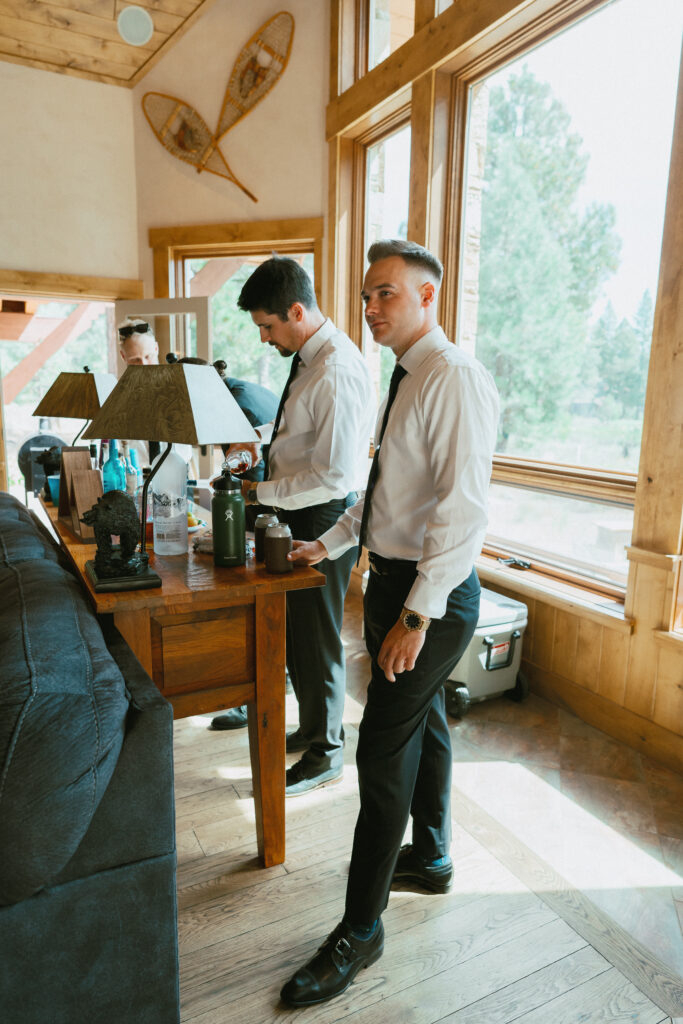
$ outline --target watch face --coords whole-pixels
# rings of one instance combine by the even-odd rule
[[[405,626],[410,630],[419,630],[422,623],[421,617],[415,613],[407,613],[404,617],[403,621]]]

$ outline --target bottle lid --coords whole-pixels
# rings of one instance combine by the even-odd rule
[[[258,525],[263,528],[273,525],[277,525],[279,521],[276,515],[272,513],[260,513],[255,520],[255,526]]]
[[[241,491],[242,487],[242,481],[228,472],[224,471],[221,476],[214,481],[212,485],[215,491]]]
[[[280,523],[268,526],[266,530],[266,538],[271,537],[275,538],[282,537],[291,537],[291,531],[288,524]]]

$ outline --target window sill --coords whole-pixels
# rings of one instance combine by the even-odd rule
[[[670,631],[662,631],[658,630],[654,632],[655,639],[657,643],[675,650],[680,654],[683,653],[683,633]]]
[[[506,589],[538,600],[628,635],[633,632],[633,620],[625,617],[623,604],[611,598],[589,592],[581,588],[550,579],[532,570],[518,570],[502,565],[495,559],[482,554],[474,563],[482,582],[500,586]]]

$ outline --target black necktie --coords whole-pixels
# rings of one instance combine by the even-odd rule
[[[395,367],[391,378],[385,410],[378,438],[375,445],[374,453],[365,494],[359,539],[359,548],[358,561],[366,539],[371,500],[379,471],[379,456],[380,448],[387,424],[391,407],[394,401],[401,381],[407,372],[404,368],[397,363]]]
[[[283,390],[274,422],[271,438],[267,446],[264,446],[264,453],[263,457],[264,465],[264,480],[269,480],[269,457],[272,444],[275,439],[281,419],[285,403],[286,402],[291,384],[296,374],[300,361],[300,357],[297,351],[293,357],[289,375]]]

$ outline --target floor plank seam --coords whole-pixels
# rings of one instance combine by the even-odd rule
[[[477,805],[464,793],[454,786],[453,793],[457,800],[461,813],[456,820],[481,843],[481,831],[502,837],[531,867],[531,871],[520,869],[520,857],[505,856],[505,852],[486,842],[482,844],[510,871],[575,930],[636,987],[642,991],[658,1008],[672,1016],[683,1012],[683,980],[629,934],[603,910],[561,876],[553,867],[539,857],[515,836]],[[529,877],[539,864],[546,881],[553,881],[555,888],[551,891],[537,888],[538,877]],[[597,928],[586,919],[588,909],[597,922]],[[567,902],[571,895],[574,907]]]

